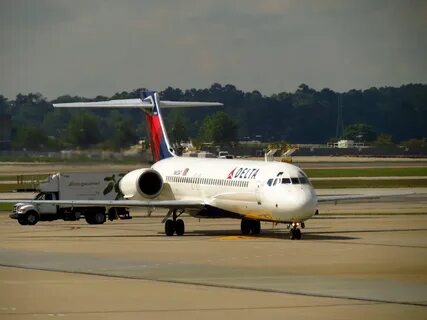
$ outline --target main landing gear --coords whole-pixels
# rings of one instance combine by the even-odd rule
[[[176,219],[182,214],[181,212],[178,216],[177,214],[177,210],[173,210],[172,213],[172,219],[167,219],[165,222],[165,234],[168,236],[173,236],[175,232],[177,234],[176,235],[180,236],[184,235],[185,231],[185,225],[183,220],[181,219]]]
[[[261,226],[260,221],[254,220],[242,219],[241,222],[241,232],[243,235],[247,235],[250,233],[254,234],[252,235],[257,235],[259,234],[261,230]]]
[[[301,238],[301,231],[299,228],[300,225],[302,229],[303,227],[304,229],[305,225],[304,223],[293,223],[289,225],[288,224],[288,228],[290,228],[290,239],[293,240],[300,240]]]

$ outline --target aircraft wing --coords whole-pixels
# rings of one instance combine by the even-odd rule
[[[205,205],[205,203],[200,201],[182,200],[113,200],[39,200],[17,199],[1,199],[0,203],[15,203],[38,204],[68,205],[71,206],[95,206],[118,207],[139,207],[154,208],[152,207],[161,208],[180,209],[191,208],[195,209],[198,208],[203,208]]]
[[[318,202],[335,202],[345,200],[349,200],[370,199],[376,199],[386,197],[406,196],[410,195],[414,195],[417,193],[401,193],[397,194],[352,194],[330,195],[318,195],[317,198]]]

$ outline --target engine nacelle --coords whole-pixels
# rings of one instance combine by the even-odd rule
[[[146,169],[138,169],[130,172],[123,177],[120,182],[119,186],[121,191],[126,199],[131,199],[146,198],[151,199],[157,197],[161,192],[163,188],[163,180],[160,174],[156,170],[150,169],[144,168]]]

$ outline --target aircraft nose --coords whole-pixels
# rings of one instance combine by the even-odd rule
[[[316,195],[314,193],[308,192],[305,190],[299,190],[295,195],[293,203],[293,208],[295,213],[300,214],[304,216],[311,217],[314,213],[316,209],[317,203]]]

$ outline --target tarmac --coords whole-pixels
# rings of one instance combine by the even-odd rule
[[[134,219],[109,222],[99,226],[88,225],[82,220],[74,222],[57,221],[40,223],[34,226],[21,226],[14,220],[9,219],[7,213],[0,213],[0,319],[38,319],[55,318],[78,319],[187,319],[191,318],[214,319],[281,319],[288,317],[295,319],[315,318],[320,319],[427,319],[427,198],[423,194],[410,196],[355,203],[320,206],[320,214],[307,221],[302,240],[290,241],[285,226],[262,223],[263,232],[259,237],[241,236],[239,220],[200,220],[185,216],[186,234],[181,237],[165,237],[161,221],[163,212],[157,211],[149,218],[143,210],[134,212]]]

